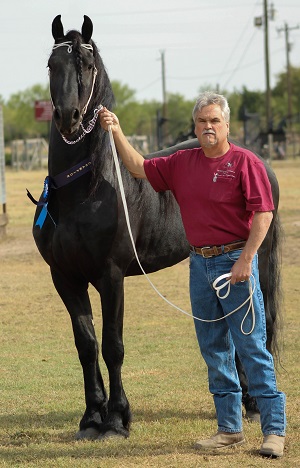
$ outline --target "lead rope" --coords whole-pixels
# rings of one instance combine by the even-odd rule
[[[250,279],[253,278],[253,288],[252,285],[251,279],[248,280],[249,288],[249,295],[247,299],[238,307],[223,317],[212,321],[218,321],[231,315],[238,311],[240,309],[249,301],[248,308],[241,323],[241,332],[245,335],[249,335],[253,332],[255,325],[255,313],[254,308],[253,301],[252,297],[256,288],[256,283],[255,278],[252,273]],[[231,272],[220,276],[213,282],[213,288],[215,289],[217,296],[220,300],[227,298],[230,292],[231,286],[230,279],[232,274]],[[252,326],[249,332],[244,332],[244,323],[251,309],[252,317]],[[221,296],[220,291],[227,287],[227,291]],[[219,286],[218,285],[219,282],[226,279],[226,281]]]
[[[160,292],[152,282],[147,274],[144,270],[140,262],[135,245],[130,223],[128,210],[122,178],[116,149],[111,127],[109,125],[108,130],[110,142],[114,160],[119,186],[128,230],[135,256],[139,266],[142,272],[153,289],[165,302],[182,313],[196,320],[209,323],[213,322],[217,322],[226,318],[238,311],[249,301],[249,305],[246,313],[241,323],[241,332],[245,335],[250,335],[255,327],[255,313],[252,299],[255,289],[255,279],[252,274],[254,282],[254,288],[249,278],[249,297],[237,308],[224,316],[217,319],[211,320],[202,319],[194,316],[174,304],[162,295]],[[230,294],[230,281],[231,273],[219,276],[214,282],[213,286],[219,299],[224,299]],[[252,326],[250,332],[245,332],[243,328],[244,322],[251,308],[252,314]],[[227,286],[227,290],[223,296],[220,295],[220,291]],[[221,286],[217,286],[218,282],[229,277]]]

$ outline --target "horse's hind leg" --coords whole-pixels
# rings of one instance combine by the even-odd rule
[[[96,439],[100,432],[100,426],[107,413],[107,398],[102,377],[100,372],[98,360],[98,345],[95,333],[92,314],[91,306],[87,290],[87,284],[71,283],[62,275],[55,271],[51,271],[54,284],[66,307],[71,317],[75,343],[80,361],[82,366],[84,381],[86,408],[85,412],[81,420],[79,432],[75,435],[77,439]]]
[[[255,398],[250,396],[248,392],[248,382],[242,365],[236,353],[236,359],[235,357],[237,371],[239,376],[240,383],[242,390],[242,402],[244,406],[246,412],[245,417],[251,421],[260,421],[260,413]]]
[[[131,414],[129,404],[123,388],[121,376],[121,369],[123,362],[124,355],[123,336],[124,294],[124,277],[121,271],[114,264],[110,268],[108,267],[99,285],[99,290],[101,297],[103,321],[102,348],[102,354],[108,370],[109,376],[110,392],[108,404],[108,413],[101,427],[101,432],[99,439],[112,436],[119,436],[128,437],[131,418]]]

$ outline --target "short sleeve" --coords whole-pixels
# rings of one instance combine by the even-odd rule
[[[266,170],[263,164],[260,160],[255,161],[252,160],[248,161],[246,170],[242,170],[242,185],[246,202],[246,211],[270,211],[274,210],[274,206],[271,187],[270,181],[269,181]]]
[[[166,157],[162,157],[150,159],[145,159],[144,164],[144,169],[148,180],[154,189],[155,191],[159,192],[168,190],[172,190],[172,172],[171,168],[172,162],[172,156],[168,156]]]

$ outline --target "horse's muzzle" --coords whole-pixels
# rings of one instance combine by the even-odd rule
[[[56,106],[54,110],[53,115],[55,123],[59,132],[67,137],[74,135],[78,131],[80,124],[82,120],[82,116],[78,108],[64,109],[63,110],[60,106]]]

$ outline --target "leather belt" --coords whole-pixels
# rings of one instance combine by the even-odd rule
[[[223,253],[227,253],[234,250],[241,249],[246,245],[246,241],[236,241],[236,242],[225,244],[222,246],[208,246],[198,247],[190,246],[191,251],[192,251],[204,257],[204,258],[208,258],[220,255]]]

